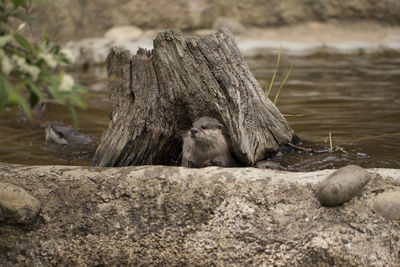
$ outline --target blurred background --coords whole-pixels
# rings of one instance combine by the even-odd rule
[[[49,34],[55,41],[63,42],[93,37],[102,37],[107,30],[117,26],[134,25],[144,30],[155,29],[178,28],[185,30],[211,29],[218,18],[225,17],[232,18],[247,27],[278,27],[310,22],[338,22],[351,24],[357,22],[370,22],[388,26],[395,26],[400,24],[400,2],[395,0],[351,0],[347,1],[329,0],[229,0],[149,0],[145,1],[135,0],[101,0],[93,1],[71,0],[67,1],[59,0],[46,1],[44,6],[40,5],[32,9],[32,15],[40,21],[40,25],[46,27]]]
[[[276,78],[273,83],[273,93],[278,89],[293,63],[293,68],[281,92],[277,106],[303,141],[305,146],[319,150],[330,149],[330,141],[343,149],[332,153],[319,153],[291,152],[281,160],[281,164],[286,170],[307,171],[355,164],[370,168],[375,167],[400,168],[400,0],[351,0],[347,1],[329,0],[177,0],[173,1],[161,0],[101,0],[93,1],[71,0],[51,0],[33,4],[29,14],[40,23],[22,29],[22,33],[31,41],[39,40],[44,27],[49,39],[71,50],[76,59],[73,67],[68,69],[76,80],[88,88],[87,109],[79,111],[80,131],[98,140],[109,124],[107,81],[105,59],[111,46],[120,46],[135,54],[139,46],[152,50],[152,41],[158,32],[171,28],[180,28],[186,36],[196,35],[205,36],[213,32],[219,27],[225,27],[232,31],[253,73],[263,89],[268,88],[277,65],[278,52],[280,56]],[[24,164],[53,164],[88,165],[97,144],[75,147],[45,144],[43,130],[29,125],[22,118],[18,108],[8,108],[0,112],[0,161]],[[56,103],[51,103],[46,106],[44,113],[45,120],[73,124],[65,107]]]

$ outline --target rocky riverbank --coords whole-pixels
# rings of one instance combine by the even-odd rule
[[[41,23],[26,30],[26,36],[40,36],[43,26],[52,41],[67,43],[78,59],[78,63],[103,64],[111,46],[119,46],[130,50],[134,55],[139,47],[151,49],[153,40],[158,32],[173,28],[179,28],[188,35],[193,34],[201,36],[221,26],[227,27],[234,33],[240,48],[245,56],[257,56],[265,54],[277,54],[281,46],[285,55],[311,55],[317,53],[351,54],[358,53],[400,53],[400,2],[395,0],[379,1],[355,0],[338,2],[334,0],[319,1],[301,0],[264,1],[252,0],[248,1],[208,0],[178,0],[173,2],[165,0],[157,1],[121,0],[88,2],[76,0],[68,1],[55,0],[48,4],[33,6],[32,15]]]
[[[244,26],[240,24],[232,24],[232,20],[217,25],[223,26],[234,32],[239,47],[244,56],[253,57],[273,54],[276,55],[281,47],[283,55],[300,56],[308,56],[321,53],[332,54],[400,54],[400,26],[392,27],[368,23],[357,23],[346,25],[339,23],[307,23],[294,26],[288,26],[273,28],[248,28],[244,31],[237,30]],[[153,48],[153,39],[157,36],[158,30],[143,30],[133,26],[111,28],[100,38],[89,38],[78,41],[70,41],[65,46],[72,50],[79,64],[103,64],[112,46],[121,47],[135,54],[139,47],[149,49]],[[205,36],[215,31],[215,29],[204,29],[183,33],[187,35]]]
[[[112,168],[94,168],[70,166],[27,166],[0,164],[0,182],[9,183],[20,186],[41,202],[41,212],[36,222],[28,227],[0,223],[0,266],[76,265],[215,265],[259,266],[264,265],[288,265],[395,266],[400,264],[400,221],[382,217],[374,209],[382,203],[379,198],[374,205],[374,199],[382,193],[398,190],[400,186],[400,170],[390,169],[368,169],[370,180],[360,193],[344,204],[334,207],[322,207],[315,195],[318,184],[334,171],[328,170],[306,173],[297,173],[249,168],[226,168],[210,167],[202,169],[190,169],[181,167],[147,166]]]
[[[277,0],[271,1],[249,0],[245,1],[239,0],[151,0],[147,1],[137,0],[106,0],[90,1],[72,0],[68,1],[58,0],[53,0],[38,4],[34,3],[32,15],[39,20],[41,26],[46,27],[48,34],[52,40],[60,42],[90,38],[100,37],[108,30],[117,26],[134,25],[146,30],[153,29],[164,30],[170,28],[179,28],[186,31],[212,28],[221,17],[233,18],[248,28],[254,27],[261,28],[291,27],[307,23],[322,23],[341,22],[346,28],[358,23],[367,23],[380,25],[388,27],[400,25],[400,2],[396,0],[375,1],[361,0],[338,1],[334,0]]]

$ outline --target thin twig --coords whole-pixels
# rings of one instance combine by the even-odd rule
[[[309,152],[313,152],[313,149],[307,148],[300,146],[295,145],[291,143],[288,143],[287,145],[297,150]]]
[[[339,150],[345,154],[350,154],[342,148],[340,147],[338,147],[338,151]]]

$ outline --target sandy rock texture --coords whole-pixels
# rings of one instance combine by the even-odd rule
[[[111,0],[84,1],[76,0],[65,1],[61,0],[54,0],[43,6],[35,6],[32,13],[45,27],[52,40],[60,41],[77,40],[85,38],[100,37],[109,29],[116,26],[134,25],[144,29],[165,29],[170,28],[191,29],[210,28],[218,17],[229,17],[237,20],[246,26],[263,27],[273,27],[298,24],[313,21],[320,22],[339,21],[349,25],[358,21],[370,21],[378,24],[395,25],[400,25],[400,2],[396,0],[375,1],[365,0],[351,0],[347,1],[327,0],[250,0],[246,1],[238,0],[177,0],[173,1],[163,0]]]
[[[28,224],[32,223],[37,216],[40,211],[40,202],[29,194],[22,188],[18,186],[8,183],[4,183],[0,182],[0,221],[21,224]]]
[[[384,217],[391,220],[400,220],[400,192],[399,190],[397,191],[393,191],[385,192],[381,194],[374,198],[373,205],[374,209],[380,214]]]
[[[0,181],[20,186],[43,203],[41,216],[30,229],[4,223],[0,224],[0,266],[7,266],[87,266],[126,266],[173,265],[202,266],[218,265],[227,266],[311,266],[335,265],[344,266],[395,266],[400,264],[400,222],[386,219],[376,214],[371,206],[375,195],[387,191],[392,191],[400,187],[400,170],[380,169],[368,169],[371,179],[360,194],[340,206],[328,208],[321,206],[315,196],[317,184],[334,171],[328,170],[309,173],[296,173],[250,168],[226,168],[210,167],[202,169],[189,169],[182,167],[146,166],[115,168],[96,168],[65,166],[24,166],[0,164]]]

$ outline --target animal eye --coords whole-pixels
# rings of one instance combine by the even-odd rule
[[[200,127],[203,129],[207,129],[207,127],[203,125],[203,126]]]

